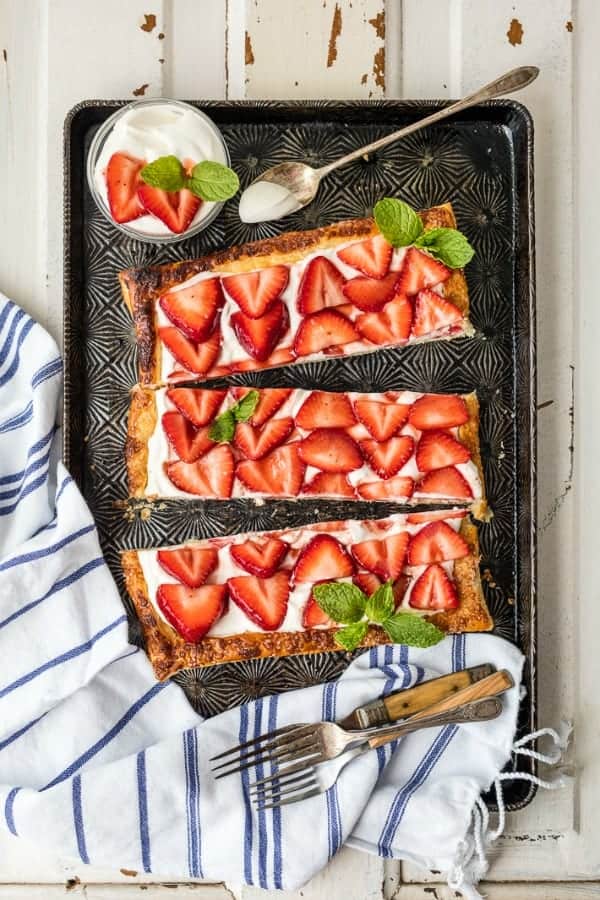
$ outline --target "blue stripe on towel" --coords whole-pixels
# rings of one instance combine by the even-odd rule
[[[34,388],[56,374],[62,372],[62,360],[58,357],[44,365],[34,373],[31,382],[32,389]]]
[[[5,372],[0,377],[0,387],[7,383],[12,378],[16,371],[19,364],[20,356],[20,349],[24,341],[34,324],[33,320],[29,319],[21,330],[17,339],[15,355],[11,364]],[[0,358],[2,358],[2,351],[0,351]]]
[[[267,875],[267,862],[268,838],[266,824],[266,811],[259,809],[257,813],[258,823],[258,877],[259,887],[266,889],[268,886]],[[254,738],[258,737],[265,731],[262,727],[263,698],[258,698],[255,704],[254,733]],[[256,779],[259,780],[264,777],[264,768],[262,763],[256,764]]]
[[[198,767],[197,742],[197,734],[195,729],[191,729],[184,733],[184,740],[186,744],[186,788],[189,844],[188,849],[189,871],[191,877],[202,878],[201,857],[201,847],[200,802],[200,785]]]
[[[137,779],[139,824],[141,852],[143,869],[145,873],[151,873],[150,831],[149,830],[148,807],[145,751],[141,750],[137,756],[136,771]]]
[[[342,830],[339,803],[337,783],[326,791],[326,798],[328,821],[328,852],[330,860],[336,854],[340,847]],[[337,682],[330,682],[324,686],[323,697],[322,719],[326,721],[335,721],[336,711]]]
[[[43,455],[29,464],[23,472],[23,477],[20,484],[0,490],[0,501],[11,499],[25,495],[25,490],[23,483],[27,477],[42,468],[48,465],[50,455],[52,447],[50,446]],[[46,480],[48,473],[44,473],[44,481]],[[16,508],[17,502],[12,507],[12,509]]]
[[[94,530],[95,525],[92,523],[66,536],[53,544],[35,551],[23,554],[8,560],[0,564],[0,572],[22,564],[34,562],[34,560],[49,556],[65,547],[79,538],[89,533]]]
[[[33,416],[33,401],[30,401],[23,410],[15,414],[8,419],[0,423],[0,434],[4,434],[22,427],[30,422]]]
[[[47,715],[47,711],[30,722],[23,726],[15,732],[0,742],[0,751],[4,750],[9,745],[26,733]]]
[[[6,824],[9,830],[13,835],[17,836],[17,832],[14,819],[14,802],[17,795],[21,788],[19,787],[13,787],[10,791],[6,798],[4,811]]]
[[[83,816],[81,786],[81,776],[77,775],[73,780],[72,785],[72,798],[73,818],[77,844],[79,855],[84,864],[89,864],[90,860],[88,854],[86,844]]]
[[[53,425],[46,435],[39,440],[29,448],[26,459],[27,463],[31,458],[31,457],[44,448],[53,436],[56,430],[56,426]],[[6,485],[22,479],[27,469],[25,468],[17,472],[0,477],[0,485]]]
[[[274,852],[273,857],[273,885],[275,889],[283,889],[282,868],[282,813],[281,808],[277,807],[271,810],[273,829]],[[269,704],[268,731],[274,731],[277,727],[277,719],[278,695],[270,697]],[[272,767],[273,772],[277,772],[277,764],[273,762]]]
[[[253,851],[253,826],[252,811],[248,792],[249,786],[249,778],[248,769],[244,769],[240,774],[242,783],[242,792],[244,800],[245,811],[244,828],[244,877],[246,884],[253,885],[252,859]],[[239,743],[242,744],[248,740],[248,707],[244,704],[240,709]]]

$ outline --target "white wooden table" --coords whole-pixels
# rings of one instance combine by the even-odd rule
[[[600,85],[595,36],[600,33],[600,4],[593,0],[325,0],[0,0],[0,287],[61,339],[62,293],[61,275],[62,123],[67,110],[81,99],[164,95],[183,98],[455,98],[514,65],[537,64],[542,74],[523,97],[535,118],[538,298],[540,555],[539,622],[540,722],[555,723],[562,717],[575,721],[577,774],[571,785],[558,793],[541,793],[528,809],[510,816],[506,836],[498,843],[485,890],[490,898],[600,898],[600,753],[600,683],[598,557],[600,490],[596,466],[599,448],[597,337],[600,333],[597,264],[600,217],[597,101]],[[54,898],[70,892],[96,900],[129,897],[143,890],[143,898],[256,899],[262,892],[218,885],[177,885],[174,891],[130,871],[102,871],[51,858],[37,848],[0,836],[0,898]],[[433,874],[344,850],[306,889],[286,897],[423,900],[453,896]]]

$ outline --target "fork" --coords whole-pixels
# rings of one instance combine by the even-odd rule
[[[212,768],[216,779],[268,762],[280,765],[290,763],[294,764],[286,767],[285,772],[289,774],[339,756],[346,748],[373,737],[395,732],[397,725],[393,724],[386,727],[347,731],[334,723],[323,722],[284,727],[217,755],[211,761],[225,759]],[[413,722],[447,710],[456,708],[472,701],[498,695],[513,686],[512,676],[505,670],[500,670],[443,699],[412,716],[409,721]]]
[[[249,785],[249,796],[252,802],[259,811],[271,809],[306,799],[324,793],[335,784],[342,771],[352,760],[368,751],[423,728],[453,724],[476,723],[488,721],[497,717],[502,712],[502,703],[498,696],[475,701],[433,716],[414,721],[410,719],[392,728],[379,729],[379,735],[346,750],[340,755],[319,765],[311,765],[296,773],[293,766],[274,773]]]

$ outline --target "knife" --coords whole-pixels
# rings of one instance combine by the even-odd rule
[[[430,680],[414,687],[394,692],[388,696],[358,707],[338,724],[347,729],[360,729],[387,724],[412,715],[444,699],[493,673],[496,668],[490,664],[482,664]]]

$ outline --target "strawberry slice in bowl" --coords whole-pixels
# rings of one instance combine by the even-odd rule
[[[161,220],[173,234],[181,234],[188,230],[202,204],[202,200],[189,190],[184,188],[176,192],[170,192],[142,183],[138,188],[138,198],[145,211]]]
[[[111,214],[115,222],[122,224],[132,221],[144,215],[146,210],[138,195],[138,189],[141,183],[140,173],[146,162],[125,153],[114,153],[109,160],[106,171],[107,198]]]

